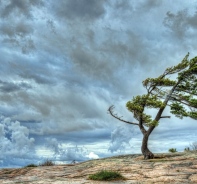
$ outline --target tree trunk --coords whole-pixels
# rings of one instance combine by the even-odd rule
[[[154,154],[148,149],[148,139],[150,134],[146,133],[147,134],[144,134],[142,142],[141,150],[143,155],[144,155],[144,159],[153,159],[154,158]]]

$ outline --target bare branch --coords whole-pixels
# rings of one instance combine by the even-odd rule
[[[171,116],[162,116],[159,118],[171,118]]]
[[[113,111],[114,107],[113,105],[109,107],[108,111],[110,114],[112,116],[120,121],[124,122],[128,124],[138,125],[139,127],[139,124],[137,123],[127,121],[122,119],[122,115],[120,118],[116,113],[115,115]]]

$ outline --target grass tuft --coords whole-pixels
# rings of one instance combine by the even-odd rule
[[[47,160],[42,163],[38,165],[40,166],[54,166],[56,164],[54,162],[50,160]]]
[[[36,167],[38,166],[34,164],[30,164],[26,166],[24,167]]]
[[[101,171],[96,173],[89,176],[89,179],[94,180],[106,181],[117,180],[122,180],[126,179],[119,173],[114,171],[109,171],[103,170]]]

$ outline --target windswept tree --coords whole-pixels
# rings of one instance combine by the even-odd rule
[[[197,76],[197,57],[196,57],[188,61],[189,53],[188,53],[181,62],[177,65],[166,69],[163,74],[156,78],[148,78],[142,82],[147,91],[147,94],[135,96],[132,100],[127,102],[126,106],[129,111],[133,113],[133,117],[138,121],[134,122],[127,121],[118,116],[114,111],[114,106],[110,106],[108,110],[111,115],[115,118],[121,121],[138,127],[143,135],[143,138],[141,148],[142,154],[144,155],[144,159],[150,159],[154,158],[154,154],[149,150],[148,145],[148,140],[150,135],[153,131],[159,124],[162,118],[170,118],[170,116],[162,116],[165,109],[168,105],[170,108],[170,112],[179,118],[188,117],[193,119],[197,119]],[[147,108],[152,108],[157,110],[155,116],[153,117],[145,112]]]

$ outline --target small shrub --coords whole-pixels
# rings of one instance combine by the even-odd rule
[[[38,166],[34,164],[30,164],[26,166],[24,167],[36,167]]]
[[[47,160],[45,161],[44,162],[39,165],[41,166],[54,166],[56,164],[50,160]]]
[[[170,148],[168,151],[172,153],[173,153],[177,152],[176,148]]]
[[[190,151],[190,149],[191,148],[187,147],[183,150],[186,152]]]
[[[120,173],[113,171],[108,171],[105,170],[98,172],[89,176],[89,179],[94,180],[106,181],[115,180],[121,180],[125,179]]]

